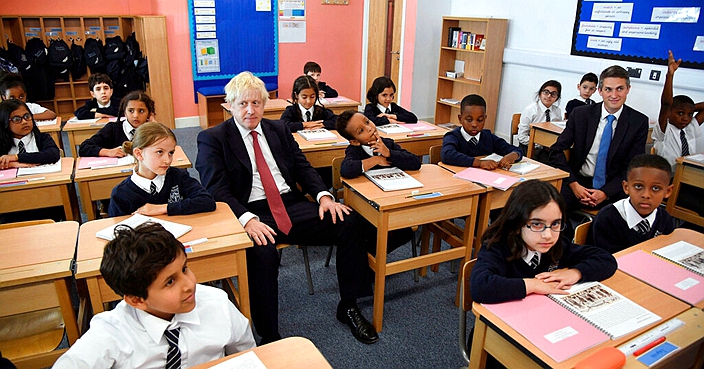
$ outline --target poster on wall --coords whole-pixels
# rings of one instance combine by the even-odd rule
[[[279,43],[306,43],[306,21],[279,21]]]
[[[196,51],[197,71],[199,73],[215,73],[220,72],[220,62],[218,42],[217,38],[212,40],[196,40],[195,44],[197,52]]]
[[[278,16],[280,21],[287,20],[306,20],[306,0],[278,0],[279,9]]]

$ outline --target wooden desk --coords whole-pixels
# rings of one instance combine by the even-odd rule
[[[681,190],[682,184],[685,184],[701,188],[704,188],[704,164],[685,158],[678,158],[676,161],[676,167],[673,184],[673,191],[667,202],[666,210],[672,216],[697,225],[704,227],[704,217],[697,213],[682,206],[682,204],[677,205],[677,200]]]
[[[481,238],[488,225],[490,210],[499,209],[504,207],[514,187],[522,182],[519,181],[506,191],[499,190],[487,185],[487,191],[480,195],[479,209],[478,212],[476,234],[474,241],[475,257],[481,245]],[[502,171],[500,173],[508,176],[529,179],[538,179],[549,183],[560,191],[562,180],[568,176],[568,173],[563,171],[538,162],[532,159],[525,158],[522,160],[541,165],[540,167],[530,172],[523,175],[508,171]],[[454,173],[464,170],[466,167],[455,166],[439,163],[440,166]]]
[[[556,362],[525,338],[480,304],[473,303],[473,311],[476,316],[474,333],[469,368],[473,369],[485,367],[487,352],[493,356],[508,368],[572,368],[575,364],[604,347],[616,347],[634,338],[644,332],[690,309],[689,305],[674,298],[618,270],[614,276],[602,282],[626,297],[661,317],[661,320],[645,328],[615,340],[609,340],[598,345],[560,363]],[[678,346],[685,347],[703,339],[704,327],[700,324],[687,325],[676,333],[686,336],[687,340],[680,341],[674,333],[666,337]],[[629,361],[631,367],[646,368],[638,362]],[[697,313],[697,320],[701,321],[704,314]]]
[[[84,168],[86,169],[76,169],[74,180],[77,184],[83,210],[86,214],[88,220],[95,220],[97,211],[94,201],[109,199],[113,188],[133,173],[132,169],[134,165],[126,165],[124,166],[119,166],[96,169]],[[176,146],[172,166],[179,168],[190,168],[192,164],[180,146]],[[80,156],[77,161],[76,168],[80,165]]]
[[[693,230],[682,228],[677,228],[669,235],[661,235],[613,254],[617,258],[638,250],[642,250],[650,253],[654,250],[661,248],[680,241],[685,241],[693,245],[704,248],[704,235]],[[694,305],[694,306],[700,309],[704,309],[704,301],[701,301]],[[657,270],[652,272],[657,273]]]
[[[329,131],[337,136],[335,140],[309,141],[302,137],[298,132],[294,132],[293,135],[300,148],[312,166],[316,168],[323,167],[331,167],[333,158],[345,156],[345,151],[348,145],[346,139],[340,136],[336,130]]]
[[[91,137],[101,129],[109,122],[109,118],[101,118],[95,123],[73,123],[67,121],[62,130],[67,133],[72,157],[77,158],[78,156],[78,152],[77,148],[82,142]]]
[[[61,141],[61,122],[62,120],[60,116],[57,116],[55,120],[51,121],[37,121],[37,125],[41,133],[48,133],[54,140],[57,146],[61,149],[63,148]],[[52,122],[52,124],[44,125],[39,125],[43,122]]]
[[[215,365],[248,352],[253,351],[262,362],[269,369],[330,369],[332,368],[314,344],[306,338],[300,337],[289,337],[271,343],[225,357],[208,363],[195,366],[191,369],[202,369],[209,368]]]
[[[78,231],[78,223],[74,221],[67,221],[57,223],[45,224],[0,230],[0,239],[5,247],[0,247],[0,317],[31,311],[42,310],[59,306],[63,319],[70,346],[78,339],[79,333],[76,319],[69,294],[69,287],[72,277],[71,267]],[[27,358],[29,360],[40,360],[42,365],[33,365],[37,367],[50,366],[66,349],[61,349]],[[23,364],[29,366],[23,359],[12,359],[19,368]]]
[[[399,134],[387,134],[379,131],[380,136],[390,138],[392,139],[404,149],[420,157],[429,154],[429,150],[431,146],[442,145],[442,140],[444,136],[449,130],[445,128],[426,123],[436,128],[433,130],[414,132],[412,137],[409,137],[409,134],[405,133]]]
[[[194,273],[199,283],[215,280],[225,279],[229,281],[231,277],[238,277],[239,293],[239,308],[245,317],[250,318],[249,295],[245,249],[252,246],[252,242],[229,207],[224,203],[218,202],[215,212],[178,216],[168,216],[164,215],[155,217],[192,226],[192,230],[178,239],[182,242],[187,242],[202,238],[208,238],[208,242],[192,245],[193,252],[188,254],[188,265]],[[104,246],[108,241],[96,237],[96,232],[130,217],[124,216],[90,221],[81,226],[78,241],[76,280],[86,280],[94,315],[104,310],[104,303],[121,299],[105,282],[99,271]]]
[[[471,256],[471,239],[473,235],[479,194],[485,192],[484,188],[471,182],[453,178],[451,173],[435,165],[425,164],[417,171],[406,171],[425,186],[419,190],[423,193],[438,191],[442,196],[423,199],[409,198],[412,189],[385,192],[364,176],[352,179],[343,179],[345,203],[354,209],[370,222],[378,229],[376,243],[376,257],[368,254],[369,264],[375,273],[373,323],[377,331],[381,331],[383,314],[385,281],[386,276],[446,261],[457,259],[469,260]],[[387,263],[387,236],[389,231],[457,217],[466,217],[466,225],[463,237],[463,246],[399,261]]]
[[[21,176],[11,180],[0,182],[1,183],[28,180],[35,178],[45,178],[32,181],[25,184],[7,187],[0,187],[0,205],[1,213],[5,213],[58,206],[63,206],[66,219],[71,220],[76,219],[72,205],[73,204],[77,205],[72,184],[72,178],[74,163],[74,158],[70,157],[61,158],[61,172]]]
[[[327,98],[327,103],[322,104],[327,108],[333,111],[334,114],[338,115],[344,111],[350,109],[357,110],[360,105],[359,102],[343,96],[339,96],[335,98]],[[292,104],[287,99],[270,99],[265,106],[263,118],[274,120],[279,120],[285,109]],[[221,104],[224,120],[228,119],[232,116],[230,112],[231,106],[226,102]],[[213,125],[222,122],[219,121]]]

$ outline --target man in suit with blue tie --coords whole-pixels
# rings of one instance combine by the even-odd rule
[[[648,117],[624,104],[631,87],[628,72],[622,67],[615,65],[604,70],[600,75],[598,90],[604,102],[575,108],[569,116],[565,129],[550,149],[549,164],[569,173],[569,177],[563,181],[561,192],[566,202],[568,211],[577,210],[581,208],[599,208],[625,197],[622,184],[625,179],[628,165],[633,157],[644,153],[648,129]],[[563,151],[571,148],[569,162]]]
[[[336,266],[341,298],[337,310],[337,319],[349,326],[355,338],[370,345],[378,340],[376,330],[363,316],[356,304],[356,298],[371,295],[371,272],[367,260],[367,251],[375,249],[376,230],[348,207],[335,201],[320,177],[301,152],[286,124],[262,118],[268,95],[264,83],[249,72],[241,72],[225,86],[226,100],[232,107],[233,118],[198,134],[198,153],[196,164],[202,183],[218,201],[227,202],[255,244],[246,250],[252,317],[253,323],[264,344],[281,338],[278,328],[278,275],[279,259],[275,244],[280,243],[291,243],[307,245],[337,245]],[[309,194],[316,202],[307,200],[305,193]]]

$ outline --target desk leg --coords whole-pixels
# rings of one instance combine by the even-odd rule
[[[470,356],[469,369],[482,369],[486,367],[487,353],[484,349],[486,334],[487,330],[487,326],[479,317],[475,315],[474,333]]]
[[[70,193],[71,188],[71,184],[68,184],[61,187],[60,190],[64,210],[65,214],[66,220],[71,221],[75,220],[72,205],[74,202]]]
[[[91,199],[90,189],[87,181],[80,181],[82,182],[77,182],[83,210],[86,214],[88,221],[96,219],[96,213],[94,207],[93,201]]]
[[[71,301],[69,294],[67,279],[58,279],[54,281],[55,288],[57,293],[66,331],[68,337],[69,345],[73,345],[79,336],[79,333],[76,316],[75,316]]]
[[[244,316],[251,320],[251,316],[249,294],[248,276],[247,271],[246,258],[246,254],[245,250],[238,250],[236,253],[237,268],[239,272],[238,276],[238,282],[240,301],[240,310]]]
[[[378,332],[381,332],[382,326],[384,302],[386,267],[387,253],[388,223],[388,214],[382,214],[382,218],[377,231],[377,239],[376,256],[371,266],[375,273],[374,297],[373,310],[373,319],[372,323]]]
[[[91,303],[93,314],[94,315],[104,311],[104,303],[102,300],[99,286],[97,277],[86,278],[86,283],[87,285]]]
[[[73,131],[67,131],[67,133],[69,140],[70,149],[72,157],[76,158],[78,157],[77,153],[75,136]]]
[[[474,251],[472,256],[476,258],[479,250],[481,246],[481,239],[485,230],[488,226],[489,217],[491,209],[492,193],[491,191],[479,195],[478,207],[477,226],[476,233],[473,244]]]
[[[534,143],[535,137],[535,128],[532,127],[530,128],[529,141],[526,154],[527,158],[532,158],[535,142]]]
[[[477,199],[483,195],[474,196],[470,211],[471,211],[470,215],[465,218],[465,227],[463,235],[463,244],[465,247],[465,256],[460,262],[460,268],[468,261],[477,256],[478,248],[473,252],[472,244],[473,246],[472,238],[475,237],[475,243],[478,239],[475,235],[475,225],[477,221],[478,204],[479,202]],[[461,271],[458,275],[458,282],[456,292],[456,296],[455,305],[459,307],[462,282],[462,274]]]

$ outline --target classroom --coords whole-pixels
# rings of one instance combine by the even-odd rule
[[[332,247],[307,247],[294,242],[278,245],[278,332],[286,339],[259,347],[254,351],[268,368],[299,367],[341,368],[462,367],[572,367],[593,354],[641,340],[639,348],[653,341],[652,333],[674,321],[685,323],[667,332],[666,343],[679,347],[665,359],[666,367],[704,368],[704,332],[693,327],[704,322],[704,297],[683,297],[653,281],[621,268],[622,261],[681,241],[703,249],[704,216],[673,201],[667,202],[667,211],[678,223],[688,222],[696,231],[681,229],[614,253],[619,270],[602,284],[658,315],[662,319],[617,338],[607,338],[559,360],[546,348],[512,325],[486,303],[464,305],[464,261],[476,259],[482,236],[508,201],[514,188],[526,180],[538,179],[559,189],[569,179],[567,172],[528,154],[518,158],[541,166],[532,173],[516,175],[507,192],[458,176],[467,167],[438,163],[446,129],[433,126],[451,121],[459,126],[460,105],[440,102],[440,97],[463,99],[455,94],[482,93],[486,99],[486,126],[497,138],[518,146],[511,121],[541,95],[537,88],[548,79],[562,83],[559,109],[580,94],[574,87],[588,71],[598,75],[611,65],[640,70],[640,77],[632,76],[626,105],[647,117],[651,132],[658,123],[667,65],[571,55],[575,18],[580,3],[598,3],[590,0],[549,1],[471,0],[305,0],[304,38],[293,43],[282,40],[280,22],[276,50],[276,75],[264,77],[270,98],[263,117],[278,120],[307,61],[316,61],[322,68],[321,79],[341,95],[327,107],[337,115],[350,108],[363,112],[372,80],[388,72],[395,85],[395,103],[413,112],[426,131],[381,134],[422,159],[422,170],[405,170],[424,185],[393,197],[363,176],[332,183],[334,199],[340,199],[384,234],[413,227],[414,240],[393,251],[392,240],[376,238],[376,255],[364,253],[371,267],[370,295],[357,300],[363,319],[378,332],[378,342],[364,345],[349,324],[338,322],[343,285]],[[28,181],[26,194],[17,186],[2,188],[5,180],[0,177],[0,215],[23,208],[12,200],[27,194],[31,204],[52,199],[46,206],[63,206],[61,231],[49,231],[49,225],[36,225],[39,235],[66,234],[73,239],[53,266],[58,269],[30,292],[19,293],[21,285],[32,283],[29,257],[2,252],[0,271],[16,273],[16,281],[0,275],[0,321],[7,321],[26,307],[12,301],[59,293],[56,299],[42,304],[41,309],[55,308],[63,322],[59,349],[39,360],[12,360],[18,368],[49,367],[85,332],[92,313],[113,308],[121,299],[106,283],[99,270],[104,242],[93,235],[116,221],[101,218],[101,201],[109,199],[112,189],[130,175],[107,169],[71,170],[81,161],[76,145],[99,131],[94,122],[72,128],[60,125],[52,135],[63,152],[61,173],[48,174],[54,193]],[[202,145],[207,131],[238,112],[225,102],[223,87],[236,72],[203,96],[196,71],[189,8],[195,0],[122,0],[114,2],[24,0],[0,3],[5,39],[18,36],[18,18],[95,19],[135,31],[150,64],[151,86],[157,120],[172,130],[178,142],[171,167],[180,168],[205,186],[217,175],[203,172]],[[193,244],[187,259],[198,280],[224,290],[246,318],[252,320],[252,272],[247,273],[246,250],[259,244],[238,221],[240,214],[215,196],[218,205],[212,213],[181,215],[169,220],[192,227],[179,241]],[[502,53],[488,48],[497,41],[489,40],[482,72],[464,74],[484,81],[459,84],[444,76],[458,52],[447,46],[448,27],[471,23],[466,17],[483,24],[503,23]],[[339,134],[318,143],[292,133],[308,161],[322,177],[337,165],[332,159],[345,156],[349,139]],[[698,105],[704,101],[704,68],[679,67],[673,85],[674,95],[686,95]],[[696,157],[673,164],[673,198],[687,187],[704,187],[704,167]],[[56,84],[57,93],[67,93],[70,98],[46,102],[66,122],[86,98],[73,83]],[[636,357],[627,353],[625,368],[648,367]],[[255,32],[230,23],[232,35]],[[272,0],[270,6],[296,5],[294,1]],[[19,232],[0,228],[8,238]],[[477,63],[467,56],[468,72]],[[654,146],[649,133],[645,151]],[[466,338],[475,336],[469,353]],[[704,283],[700,275],[693,273],[689,277]],[[219,43],[227,42],[218,28]],[[597,91],[593,96],[598,104],[602,99]],[[678,264],[674,274],[687,270]],[[40,240],[35,247],[47,250]],[[394,22],[387,32],[387,18]],[[236,226],[225,226],[225,218]],[[255,46],[246,52],[259,53]]]

